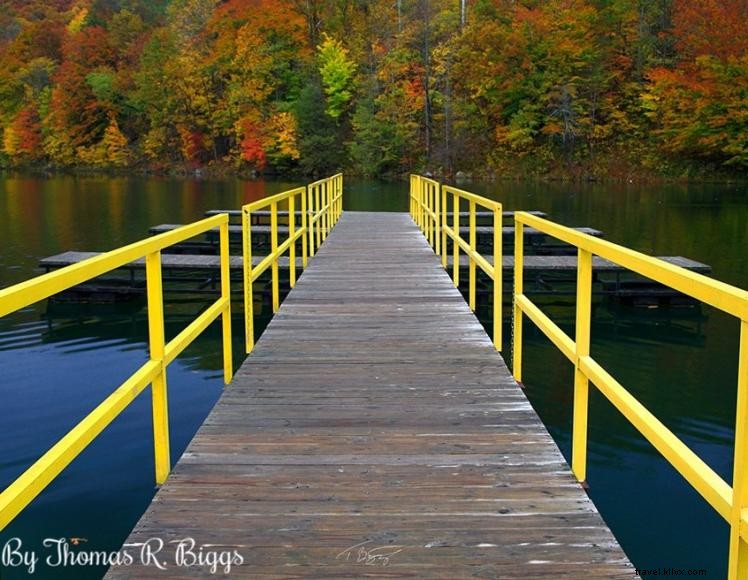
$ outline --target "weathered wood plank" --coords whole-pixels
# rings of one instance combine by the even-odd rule
[[[630,578],[634,570],[587,495],[574,480],[563,457],[488,338],[411,220],[403,214],[346,213],[281,307],[127,541],[138,544],[158,537],[166,543],[159,557],[169,565],[166,570],[136,565],[110,569],[108,578],[190,578],[208,575],[207,566],[175,567],[175,549],[181,539],[191,538],[205,550],[236,549],[243,562],[231,568],[231,577],[274,578],[328,577],[495,578]]]

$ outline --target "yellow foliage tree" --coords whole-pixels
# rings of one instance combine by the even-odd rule
[[[111,115],[109,124],[104,134],[102,142],[106,150],[106,160],[111,166],[118,167],[126,167],[129,163],[129,156],[128,141],[125,135],[121,131],[114,115]]]

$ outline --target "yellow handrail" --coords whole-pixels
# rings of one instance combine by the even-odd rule
[[[748,578],[748,384],[748,292],[629,249],[576,231],[524,212],[515,214],[515,243],[513,372],[517,382],[522,380],[522,325],[524,314],[556,345],[575,367],[572,439],[572,470],[580,483],[586,479],[588,402],[590,381],[730,525],[728,579],[733,580]],[[688,447],[599,364],[590,355],[592,255],[599,256],[642,276],[646,277],[739,318],[741,322],[733,479],[732,487]],[[576,321],[575,340],[568,336],[523,293],[523,230],[526,225],[576,247],[578,252]]]
[[[410,207],[410,214],[427,239],[437,255],[441,256],[442,266],[447,269],[447,238],[452,239],[453,251],[453,281],[455,286],[459,288],[460,258],[460,248],[468,255],[469,284],[468,301],[470,307],[474,312],[476,308],[476,266],[480,267],[493,282],[493,342],[497,351],[502,351],[502,311],[503,291],[502,268],[503,263],[502,246],[502,204],[453,187],[442,185],[431,179],[411,174]],[[493,264],[477,251],[476,206],[487,208],[493,215]],[[462,200],[467,201],[469,210],[469,241],[460,236],[460,209]],[[450,205],[451,206],[452,224],[448,219]]]
[[[528,317],[575,366],[572,441],[572,471],[581,483],[586,480],[589,382],[593,384],[730,525],[728,579],[735,580],[748,578],[748,292],[702,275],[524,212],[516,212],[515,227],[513,324],[513,374],[519,383],[522,379],[522,325],[524,316]],[[675,435],[599,364],[590,355],[591,330],[592,256],[598,256],[737,317],[741,323],[733,479],[731,486]],[[455,285],[459,284],[459,248],[470,257],[470,278],[469,301],[474,307],[474,273],[476,264],[494,278],[494,293],[501,278],[501,204],[448,186],[441,185],[442,198],[439,204],[432,194],[440,186],[434,181],[413,174],[410,181],[410,214],[438,254],[432,232],[441,233],[440,247],[443,267],[447,265],[446,236],[453,239],[453,277]],[[523,293],[524,226],[530,227],[576,247],[578,252],[575,339],[570,337]],[[475,205],[480,205],[494,212],[494,256],[492,265],[475,250]],[[469,202],[469,243],[459,237],[460,199]],[[452,196],[452,224],[448,223],[448,195]],[[494,333],[497,327],[496,306],[500,302],[494,297]],[[501,340],[493,337],[498,349]]]
[[[4,528],[40,493],[150,384],[152,396],[156,482],[160,485],[166,480],[170,470],[168,408],[166,382],[166,367],[203,331],[220,316],[222,321],[224,380],[227,385],[233,375],[231,339],[228,214],[221,214],[106,253],[10,287],[0,291],[0,318],[139,259],[145,258],[149,331],[149,360],[141,367],[0,494],[0,531]],[[165,343],[161,262],[161,250],[217,227],[220,234],[221,296],[212,305],[171,341]]]
[[[338,174],[331,177],[320,180],[307,186],[290,190],[253,202],[242,207],[244,303],[245,307],[245,338],[246,352],[250,353],[254,347],[254,312],[253,283],[269,268],[271,269],[272,307],[275,314],[280,306],[279,271],[279,260],[287,251],[289,255],[289,276],[291,289],[296,285],[296,243],[300,238],[302,247],[302,266],[306,268],[309,258],[314,256],[317,250],[339,219],[343,209],[343,174]],[[270,238],[271,252],[256,266],[252,266],[252,226],[251,214],[268,207],[271,213]],[[279,245],[278,236],[278,205],[286,202],[288,209],[288,238]],[[296,229],[296,211],[297,196],[301,207],[301,227]]]

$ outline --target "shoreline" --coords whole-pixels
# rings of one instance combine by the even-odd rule
[[[573,183],[657,184],[721,184],[748,184],[748,175],[712,172],[694,175],[673,175],[645,171],[638,175],[627,173],[623,175],[609,172],[604,176],[583,172],[556,171],[545,173],[519,172],[516,168],[503,174],[493,171],[482,172],[458,171],[450,175],[438,170],[424,172],[423,168],[414,168],[409,172],[398,174],[369,175],[350,169],[341,170],[348,178],[369,179],[387,182],[406,181],[411,173],[430,174],[435,179],[449,183],[510,181],[517,182]],[[307,180],[318,178],[299,171],[277,172],[260,172],[228,166],[212,166],[189,168],[176,166],[161,170],[134,167],[125,169],[114,168],[29,166],[16,167],[0,167],[0,176],[33,176],[38,178],[71,177],[83,177],[195,179],[240,179],[249,181],[291,179]]]

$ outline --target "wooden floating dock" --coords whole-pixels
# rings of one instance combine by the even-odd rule
[[[162,269],[193,270],[220,270],[220,260],[219,256],[180,254],[162,254]],[[577,272],[577,258],[573,256],[524,256],[524,271],[538,271]],[[84,252],[70,251],[42,259],[38,265],[47,271],[71,265],[99,255],[99,252]],[[669,263],[695,272],[704,273],[711,273],[711,266],[679,256],[657,258]],[[625,268],[607,260],[593,257],[593,272],[625,272]],[[514,257],[505,255],[502,260],[503,271],[511,273],[514,267]],[[230,256],[230,266],[231,270],[242,270],[242,256]],[[126,269],[141,270],[145,268],[145,260],[138,260],[127,265]],[[289,269],[289,258],[281,257],[279,261],[279,269]],[[467,256],[460,255],[460,267],[467,267],[469,261]],[[253,265],[258,265],[265,256],[253,256]],[[302,268],[302,259],[296,258],[297,267]],[[492,265],[492,256],[487,255],[483,257]],[[451,255],[448,259],[448,267],[452,267],[453,261]]]
[[[252,225],[270,224],[271,211],[256,211],[251,213],[251,220]],[[204,215],[207,217],[223,214],[227,214],[231,218],[240,218],[242,214],[242,210],[228,209],[215,209],[206,211]],[[484,211],[475,211],[477,223],[489,222],[492,223],[493,219],[493,213]],[[280,223],[287,223],[287,219],[289,214],[287,211],[278,211],[277,214]],[[538,217],[547,217],[545,212],[533,210],[523,212]],[[515,215],[515,211],[506,211],[502,213],[504,219],[513,219]],[[459,212],[460,220],[467,222],[470,216],[470,212]],[[302,211],[295,211],[296,223],[301,223]]]
[[[666,304],[682,296],[675,291],[652,282],[628,276],[625,269],[611,262],[595,257],[592,262],[596,280],[592,291],[625,300],[639,301],[646,300],[646,306],[662,302]],[[562,285],[575,279],[577,268],[577,258],[573,256],[539,256],[530,255],[524,257],[524,272],[528,293],[572,294],[576,289]],[[83,301],[112,302],[126,299],[130,296],[142,296],[145,291],[144,278],[145,260],[138,260],[123,267],[126,277],[108,278],[74,288],[60,295],[58,301]],[[162,254],[162,268],[165,274],[165,280],[173,289],[176,283],[184,283],[190,280],[198,281],[193,292],[213,291],[216,286],[220,270],[220,257],[213,255],[178,254]],[[40,268],[49,271],[81,262],[99,254],[95,252],[79,252],[71,251],[42,259],[39,264]],[[659,257],[659,259],[695,272],[708,273],[712,270],[708,265],[682,257]],[[233,293],[242,292],[240,275],[242,268],[242,257],[230,256],[230,267],[234,277]],[[514,259],[513,255],[504,255],[503,260],[504,282],[509,285],[513,277]],[[289,268],[289,257],[280,257],[279,270],[286,273]],[[460,257],[460,267],[465,270],[468,266],[468,258],[463,253]],[[255,255],[253,259],[253,265],[258,265],[264,257]],[[302,271],[302,258],[296,258],[297,270]],[[486,294],[488,290],[479,285],[478,295]],[[452,267],[453,261],[451,255],[448,259],[448,270]],[[492,256],[484,256],[488,262],[492,264]],[[188,293],[193,291],[188,287],[180,290]],[[191,275],[203,278],[186,278]]]
[[[184,226],[184,224],[160,224],[150,228],[149,233],[153,235],[169,232]],[[571,228],[579,232],[596,237],[602,237],[604,233],[599,230],[588,227],[576,227]],[[229,228],[229,235],[234,241],[241,240],[242,234],[242,226],[238,225],[231,225]],[[526,238],[541,237],[548,237],[545,233],[539,231],[531,227],[524,227],[524,234]],[[271,227],[266,225],[258,225],[252,227],[252,231],[253,235],[262,235],[269,236]],[[476,226],[476,232],[478,236],[493,236],[493,226]],[[503,237],[513,239],[515,229],[514,226],[502,226],[502,233]],[[283,236],[287,236],[289,232],[288,226],[278,226],[278,233]],[[464,226],[460,228],[460,234],[469,234],[469,227]],[[218,229],[210,231],[210,235],[217,239],[218,235]]]
[[[574,479],[565,460],[487,336],[420,233],[407,214],[346,212],[277,313],[126,542],[137,543],[156,537],[167,542],[159,557],[173,564],[176,539],[191,538],[208,550],[237,550],[244,563],[231,569],[231,577],[276,578],[324,577],[497,578],[631,578],[634,570],[587,495]],[[208,569],[142,567],[135,565],[109,569],[109,579],[204,576]]]

